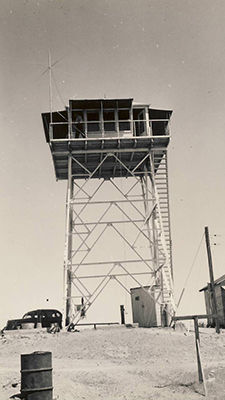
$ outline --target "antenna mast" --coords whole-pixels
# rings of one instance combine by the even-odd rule
[[[48,56],[48,62],[49,66],[48,64],[49,74],[49,97],[50,113],[50,122],[52,125],[52,71],[51,58],[51,54],[49,51]]]

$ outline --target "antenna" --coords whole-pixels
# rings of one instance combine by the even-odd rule
[[[49,51],[48,56],[48,62],[49,66],[48,64],[49,76],[49,97],[50,113],[50,122],[52,125],[52,71],[51,58],[51,54]]]

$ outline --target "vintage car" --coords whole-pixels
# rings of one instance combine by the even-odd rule
[[[29,326],[30,327],[37,328],[41,323],[41,327],[46,328],[50,328],[53,324],[61,329],[62,327],[62,315],[60,311],[53,309],[37,309],[39,310],[30,311],[25,314],[21,319],[18,319],[8,320],[6,325],[5,330],[9,330],[22,329]]]

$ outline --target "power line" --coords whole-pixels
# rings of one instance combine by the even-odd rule
[[[177,305],[177,309],[179,306],[184,293],[188,281],[193,268],[197,257],[203,240],[204,236],[204,234],[203,234],[199,245],[195,256],[192,264],[187,277],[183,288],[180,295]]]

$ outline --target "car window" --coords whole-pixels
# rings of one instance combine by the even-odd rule
[[[30,312],[26,313],[23,317],[23,319],[34,318],[38,318],[38,313],[36,312]]]
[[[49,318],[61,318],[61,313],[57,310],[37,310],[35,311],[27,312],[23,317],[23,319],[33,318],[38,319],[40,317],[42,318],[40,319]]]
[[[28,313],[24,315],[23,318],[24,319],[31,318],[31,315]]]

